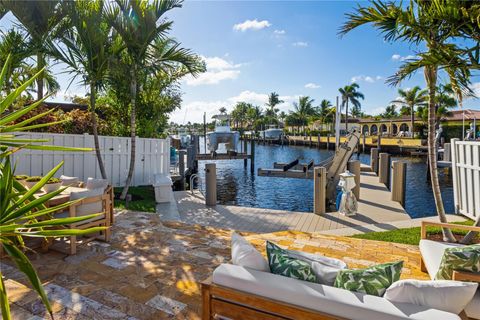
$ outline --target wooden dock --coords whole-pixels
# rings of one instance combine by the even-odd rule
[[[246,153],[234,153],[230,154],[224,153],[220,153],[214,154],[208,153],[206,154],[196,154],[195,159],[198,160],[242,160],[251,159],[251,155]]]
[[[206,207],[204,197],[198,192],[193,195],[189,192],[174,192],[176,206],[172,206],[176,212],[167,212],[165,208],[156,211],[167,220],[177,220],[187,223],[243,231],[263,233],[290,230],[309,232],[319,232],[338,229],[352,228],[360,233],[369,231],[368,226],[375,225],[386,230],[394,228],[391,222],[407,221],[412,220],[399,203],[392,201],[390,191],[382,184],[378,182],[378,177],[372,172],[361,171],[361,185],[358,215],[347,217],[335,212],[318,215],[312,213],[296,212],[277,210],[226,205],[218,205],[214,207]]]

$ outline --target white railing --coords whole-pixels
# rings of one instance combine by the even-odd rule
[[[457,213],[461,214],[475,220],[480,216],[480,142],[470,141],[461,141],[458,139],[452,139],[451,143],[452,161],[452,169],[454,192],[454,202]]]
[[[29,150],[25,149],[15,153],[13,158],[16,165],[16,174],[37,175],[44,175],[63,160],[65,162],[62,168],[57,172],[56,176],[65,175],[78,177],[84,181],[89,177],[101,178],[100,172],[95,152],[67,152],[36,150]],[[169,175],[170,157],[170,139],[150,139],[136,137],[136,155],[134,176],[132,186],[152,185],[154,173]],[[128,172],[130,155],[130,137],[99,136],[100,149],[109,181],[113,186],[124,186]],[[93,136],[89,135],[38,133],[15,133],[23,138],[34,139],[49,139],[45,144],[72,147],[81,147],[94,148]]]

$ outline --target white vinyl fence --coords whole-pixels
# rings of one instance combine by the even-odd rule
[[[454,202],[457,213],[461,214],[475,220],[480,216],[480,142],[470,141],[461,141],[458,139],[452,139],[451,143],[452,157],[452,170],[454,190]]]
[[[101,176],[95,152],[66,152],[24,149],[16,153],[13,158],[16,168],[15,174],[38,175],[44,175],[63,160],[64,164],[55,176],[65,175],[78,177],[84,182],[89,177],[101,178]],[[136,156],[133,186],[146,185],[151,185],[153,181],[153,175],[159,173],[169,175],[170,159],[170,139],[158,139],[136,138]],[[130,161],[130,137],[123,137],[99,136],[100,149],[109,181],[113,186],[124,186],[126,179]],[[44,144],[72,147],[81,147],[94,148],[93,135],[58,134],[44,133],[16,133],[20,138],[37,139],[49,139]]]

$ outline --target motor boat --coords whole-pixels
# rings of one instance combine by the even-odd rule
[[[172,135],[171,138],[177,142],[172,144],[176,145],[177,149],[186,149],[190,143],[191,141],[191,137],[188,133],[187,129],[182,127],[180,127],[176,129],[177,133],[176,135]]]
[[[260,137],[265,139],[268,140],[280,140],[283,134],[283,129],[276,127],[278,126],[273,125],[269,125],[267,129],[261,132],[261,133]]]
[[[239,144],[240,136],[239,132],[235,131],[231,131],[230,124],[230,117],[226,113],[222,113],[214,116],[215,122],[215,131],[207,133],[208,146],[208,150],[213,153],[217,151],[220,144],[225,144],[226,152],[236,152]]]

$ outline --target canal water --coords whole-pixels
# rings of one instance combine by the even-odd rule
[[[255,150],[255,174],[250,174],[250,162],[245,170],[243,160],[215,161],[217,170],[217,191],[219,203],[223,204],[294,211],[313,212],[313,181],[304,179],[261,177],[256,174],[258,168],[272,168],[274,162],[289,162],[298,158],[303,162],[308,162],[313,159],[317,163],[333,155],[333,151],[297,146],[261,145],[257,143]],[[407,160],[406,210],[411,217],[415,218],[436,215],[431,185],[426,179],[427,166],[424,158],[398,157],[392,157],[392,160],[398,159]],[[454,213],[453,196],[453,190],[451,178],[441,172],[440,181],[446,213]],[[204,168],[206,161],[199,161],[199,174],[204,184]],[[359,159],[362,163],[369,164],[370,154],[360,154]],[[206,186],[202,185],[204,191]],[[200,147],[203,153],[203,146]],[[354,155],[355,160],[358,155]]]

